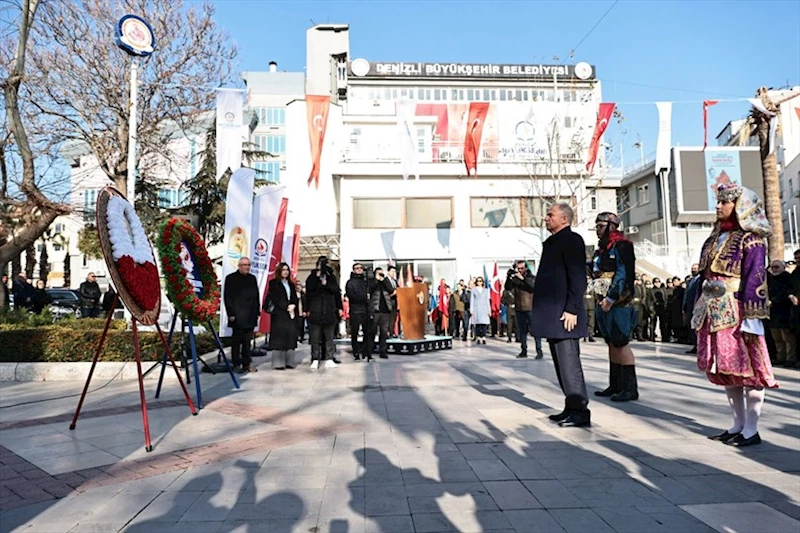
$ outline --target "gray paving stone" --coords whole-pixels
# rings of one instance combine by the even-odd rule
[[[494,459],[490,460],[467,460],[478,478],[482,481],[509,480],[515,480],[517,479],[513,472],[507,468],[503,462],[499,459]]]
[[[387,486],[376,486],[371,488],[366,492],[365,501],[365,511],[367,517],[387,515],[406,515],[410,514],[408,503],[406,498],[405,489],[402,485],[391,485]]]
[[[502,510],[527,509],[535,509],[543,507],[521,482],[516,481],[488,481],[483,483],[498,506]]]
[[[581,508],[586,507],[586,503],[584,502],[565,486],[561,481],[555,480],[527,480],[522,482],[526,487],[540,503],[545,509],[570,508]]]
[[[558,522],[567,533],[614,533],[614,529],[604,522],[602,518],[591,509],[554,509],[548,511]]]
[[[541,510],[518,510],[504,511],[503,514],[517,532],[523,533],[565,533],[564,529],[554,517],[547,511]]]
[[[714,530],[687,513],[676,507],[670,508],[665,506],[661,512],[645,513],[633,507],[596,508],[592,510],[618,533],[714,533]]]
[[[768,531],[772,533],[797,533],[800,529],[800,522],[782,513],[759,502],[751,502],[747,503],[736,503],[680,506],[682,509],[704,523],[719,531],[740,531],[744,532],[757,531]]]
[[[626,507],[642,505],[656,505],[669,503],[663,497],[634,480],[626,479],[593,479],[589,480],[563,480],[564,486],[572,492],[589,507]]]
[[[393,516],[375,516],[366,519],[366,533],[408,533],[414,530],[414,523],[411,515],[397,515]]]

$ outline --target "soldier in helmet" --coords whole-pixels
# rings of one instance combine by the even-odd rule
[[[598,302],[596,317],[598,327],[609,348],[610,370],[610,385],[606,390],[594,392],[598,396],[610,396],[612,401],[629,401],[639,399],[634,357],[629,345],[631,335],[637,323],[636,310],[634,306],[635,257],[633,245],[620,231],[620,219],[615,213],[603,212],[596,217],[596,232],[599,239],[598,247],[592,261],[592,282]]]

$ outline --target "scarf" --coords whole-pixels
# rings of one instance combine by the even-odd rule
[[[607,231],[606,235],[601,239],[599,244],[601,249],[604,251],[610,250],[617,242],[624,241],[630,243],[632,242],[625,237],[623,233],[617,230],[612,231]]]
[[[733,216],[725,220],[719,221],[719,232],[721,233],[728,232],[740,229],[738,222]]]

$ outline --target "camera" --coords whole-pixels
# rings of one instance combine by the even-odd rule
[[[516,272],[516,269],[514,268],[510,268],[507,272],[507,277],[511,277],[515,276]]]

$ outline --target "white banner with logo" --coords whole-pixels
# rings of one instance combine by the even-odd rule
[[[274,243],[276,229],[281,203],[284,196],[285,186],[271,186],[262,188],[258,193],[253,202],[252,217],[253,239],[251,254],[251,273],[257,278],[260,298],[263,299],[270,276],[269,268],[271,263],[271,257],[282,250],[283,243]]]
[[[232,331],[228,324],[228,319],[224,303],[225,287],[224,281],[229,274],[237,270],[239,259],[246,256],[250,253],[252,244],[251,238],[252,212],[253,202],[252,202],[255,171],[247,168],[239,168],[232,175],[229,182],[226,199],[226,212],[223,247],[222,276],[222,301],[220,319],[220,336],[232,336]]]
[[[532,160],[549,161],[551,149],[554,155],[558,152],[555,145],[557,137],[561,138],[562,148],[561,153],[564,157],[566,150],[566,141],[570,139],[563,127],[559,128],[560,135],[556,136],[556,104],[548,102],[497,102],[497,132],[492,134],[493,123],[491,115],[487,118],[483,135],[485,140],[484,151],[491,145],[492,138],[496,139],[498,146],[497,159],[501,161]]]
[[[671,118],[672,102],[656,102],[659,118],[659,127],[657,143],[655,168],[655,172],[658,173],[663,170],[668,174],[671,168],[670,152],[671,148]]]
[[[244,91],[237,89],[217,89],[216,125],[216,149],[217,157],[216,165],[217,181],[229,167],[233,171],[241,167],[243,138],[243,101]]]
[[[417,144],[413,129],[414,123],[414,117],[416,104],[408,100],[403,100],[396,103],[396,111],[400,149],[400,154],[402,165],[402,175],[405,180],[411,175],[419,179],[418,161],[417,154]]]

